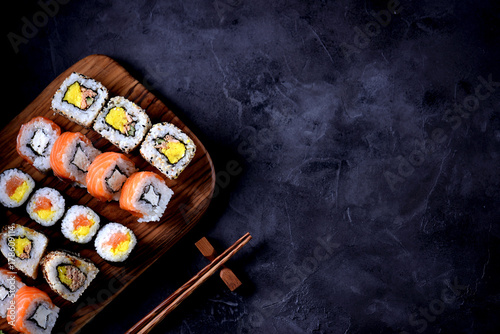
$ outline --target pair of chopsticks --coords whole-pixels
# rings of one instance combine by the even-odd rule
[[[154,309],[127,331],[126,334],[143,334],[148,333],[172,311],[198,287],[207,280],[217,271],[222,268],[225,263],[246,244],[250,241],[252,237],[249,233],[246,233],[231,246],[218,256],[209,264],[201,270],[187,282],[174,292]]]

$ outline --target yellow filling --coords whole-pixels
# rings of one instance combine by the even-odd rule
[[[75,82],[69,86],[64,96],[63,101],[66,101],[71,104],[79,108],[81,107],[83,96],[82,97],[81,87],[79,83]]]
[[[78,237],[83,237],[90,233],[90,226],[78,226],[74,231],[73,229],[73,234],[77,236]],[[95,221],[91,220],[92,221],[92,225],[91,226],[95,223],[93,222]]]
[[[121,132],[121,133],[125,133],[125,127],[128,123],[127,116],[124,108],[120,107],[113,107],[106,116],[105,121],[115,129]]]
[[[125,253],[128,249],[131,241],[131,238],[129,233],[127,233],[127,240],[125,240],[119,243],[116,247],[112,247],[111,250],[112,254],[115,255],[121,254]]]
[[[24,237],[16,237],[14,241],[14,251],[16,256],[19,257],[24,253],[24,248],[25,250],[26,246],[31,244],[31,242],[28,238]]]
[[[72,282],[72,279],[69,278],[66,273],[67,269],[66,266],[58,266],[57,269],[58,273],[58,277],[61,282],[68,286],[71,286]]]
[[[39,217],[44,220],[46,220],[50,219],[54,215],[55,211],[48,209],[41,209],[36,212]]]
[[[13,200],[17,202],[20,202],[23,198],[26,192],[29,188],[27,181],[24,181],[20,186],[16,188],[15,192],[9,197]]]
[[[166,147],[161,149],[161,152],[167,157],[170,162],[170,163],[174,164],[176,163],[184,156],[186,149],[184,144],[176,141],[177,142],[169,142]]]

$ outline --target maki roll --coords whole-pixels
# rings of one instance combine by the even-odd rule
[[[105,260],[113,262],[121,262],[127,259],[137,243],[136,237],[132,230],[121,224],[112,222],[107,224],[99,231],[95,240],[95,247],[98,254]]]
[[[65,198],[55,189],[47,187],[37,189],[31,197],[26,208],[30,218],[43,226],[52,226],[64,215],[65,205]]]
[[[30,175],[16,168],[6,170],[0,174],[0,201],[5,207],[12,208],[19,207],[24,204],[32,192],[35,186],[35,182]]]
[[[50,164],[50,152],[55,141],[61,133],[61,128],[55,123],[49,119],[41,116],[37,116],[28,122],[21,125],[17,138],[16,149],[20,156],[39,171],[45,173],[51,169]]]
[[[51,108],[58,113],[75,122],[87,128],[91,126],[97,115],[105,105],[108,97],[108,90],[99,82],[93,79],[79,73],[74,72],[66,78],[60,87],[53,96],[51,104]]]
[[[176,126],[170,123],[165,122],[154,124],[141,145],[140,152],[143,158],[160,171],[166,176],[171,179],[176,179],[179,175],[187,166],[195,155],[196,147],[192,139],[190,138]]]
[[[119,201],[120,207],[138,218],[138,222],[142,222],[159,221],[163,214],[173,194],[173,192],[166,184],[164,179],[156,173],[148,171],[142,171],[132,174],[124,183]]]
[[[113,152],[106,152],[97,156],[90,166],[86,177],[87,191],[94,197],[102,201],[109,201],[113,200],[118,201],[121,193],[122,186],[128,177],[137,170],[134,162],[125,155],[121,153]]]
[[[59,308],[55,305],[47,294],[38,288],[25,285],[19,289],[14,298],[15,312],[15,319],[12,319],[13,329],[21,333],[40,334],[47,334],[51,333],[59,314]]]
[[[0,268],[0,317],[7,318],[8,310],[14,297],[16,293],[21,287],[25,285],[20,278],[16,273],[11,271],[4,268]],[[12,311],[8,313],[12,313]]]
[[[101,152],[93,146],[92,142],[89,139],[79,132],[64,132],[59,137],[54,144],[53,148],[50,155],[50,162],[54,175],[65,181],[73,182],[82,187],[86,187],[86,175],[89,167],[92,162]]]
[[[40,261],[45,252],[48,243],[48,239],[44,234],[18,224],[11,224],[6,226],[5,225],[0,235],[0,250],[7,259],[9,264],[13,266],[31,278],[36,279],[38,275],[38,269]]]
[[[105,109],[99,113],[94,124],[94,130],[100,134],[110,142],[125,153],[128,153],[133,150],[141,143],[151,126],[150,118],[144,110],[134,103],[121,96],[117,96],[110,99]]]
[[[41,263],[42,272],[45,279],[53,291],[65,299],[73,303],[77,301],[100,271],[91,261],[70,253],[63,251],[54,251],[47,254],[43,259]]]
[[[82,244],[87,243],[92,239],[98,230],[100,225],[100,216],[88,207],[80,205],[72,205],[67,211],[61,224],[61,230],[64,236],[71,241]]]

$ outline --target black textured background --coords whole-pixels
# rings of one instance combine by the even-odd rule
[[[6,123],[26,106],[60,73],[85,56],[99,52],[115,59],[170,107],[202,140],[212,156],[218,173],[217,194],[201,223],[83,329],[83,333],[122,333],[206,264],[192,243],[206,235],[222,251],[248,230],[254,239],[229,263],[245,285],[233,294],[214,276],[156,328],[154,333],[489,333],[499,332],[500,198],[500,10],[498,1],[328,1],[196,0],[162,1],[50,1],[18,1],[4,8],[4,96],[1,114]],[[228,163],[238,172],[228,175]]]

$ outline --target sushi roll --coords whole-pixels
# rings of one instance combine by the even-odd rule
[[[86,187],[86,175],[89,167],[92,162],[101,152],[93,146],[92,142],[89,139],[79,132],[64,132],[59,137],[54,144],[53,148],[50,155],[50,163],[55,176],[65,181],[72,182],[82,187]]]
[[[144,110],[134,103],[121,96],[117,96],[110,99],[106,107],[98,115],[93,126],[95,131],[102,135],[106,139],[125,153],[128,153],[136,148],[141,143],[152,124],[148,115]]]
[[[121,193],[122,186],[128,177],[136,171],[135,163],[124,154],[116,152],[106,152],[97,156],[90,166],[86,177],[87,191],[94,197],[102,201],[109,201],[113,200],[118,201]]]
[[[91,261],[65,251],[54,251],[47,254],[42,260],[41,265],[43,276],[53,291],[65,299],[73,303],[77,301],[97,275],[99,270]]]
[[[26,209],[31,219],[43,226],[52,226],[64,215],[65,207],[65,200],[61,193],[55,189],[47,187],[43,187],[35,191],[28,202]]]
[[[174,192],[166,185],[165,180],[156,173],[148,171],[142,171],[132,174],[124,183],[119,201],[120,207],[138,218],[138,222],[142,222],[159,221],[163,214]]]
[[[55,123],[49,119],[39,115],[28,122],[21,125],[17,138],[16,149],[20,156],[39,171],[45,173],[51,169],[50,164],[50,152],[55,141],[61,133],[61,128]]]
[[[21,287],[25,285],[20,278],[16,273],[4,268],[0,268],[0,317],[7,318],[8,310],[14,297],[16,293]],[[12,310],[10,313],[13,314]]]
[[[87,243],[94,237],[100,226],[100,216],[88,207],[81,205],[72,205],[67,211],[61,223],[61,230],[64,236],[71,241],[82,244]]]
[[[154,124],[141,145],[140,152],[143,158],[160,171],[166,176],[171,179],[176,179],[179,175],[187,166],[195,155],[196,147],[192,139],[177,127],[171,123],[163,122]]]
[[[99,82],[80,73],[73,72],[67,77],[52,98],[51,107],[53,110],[78,124],[82,125],[83,127],[90,128],[97,115],[103,108],[108,98],[108,90]]]
[[[121,262],[127,259],[136,245],[137,241],[136,237],[132,230],[122,224],[111,222],[107,224],[99,231],[95,240],[95,247],[98,254],[105,260],[113,262]]]
[[[21,333],[40,334],[47,334],[51,333],[57,320],[60,309],[53,303],[48,294],[38,288],[25,285],[19,289],[14,298],[15,312],[14,320],[8,319],[9,323],[13,323],[13,329]]]
[[[30,175],[16,168],[6,170],[0,174],[0,201],[5,207],[12,208],[19,207],[24,204],[32,192],[35,186],[35,182]]]
[[[31,278],[36,279],[38,275],[38,270],[40,261],[46,250],[48,242],[48,238],[43,234],[27,227],[17,224],[5,225],[0,235],[0,250],[5,257],[7,258],[9,265],[12,265],[20,271]]]

